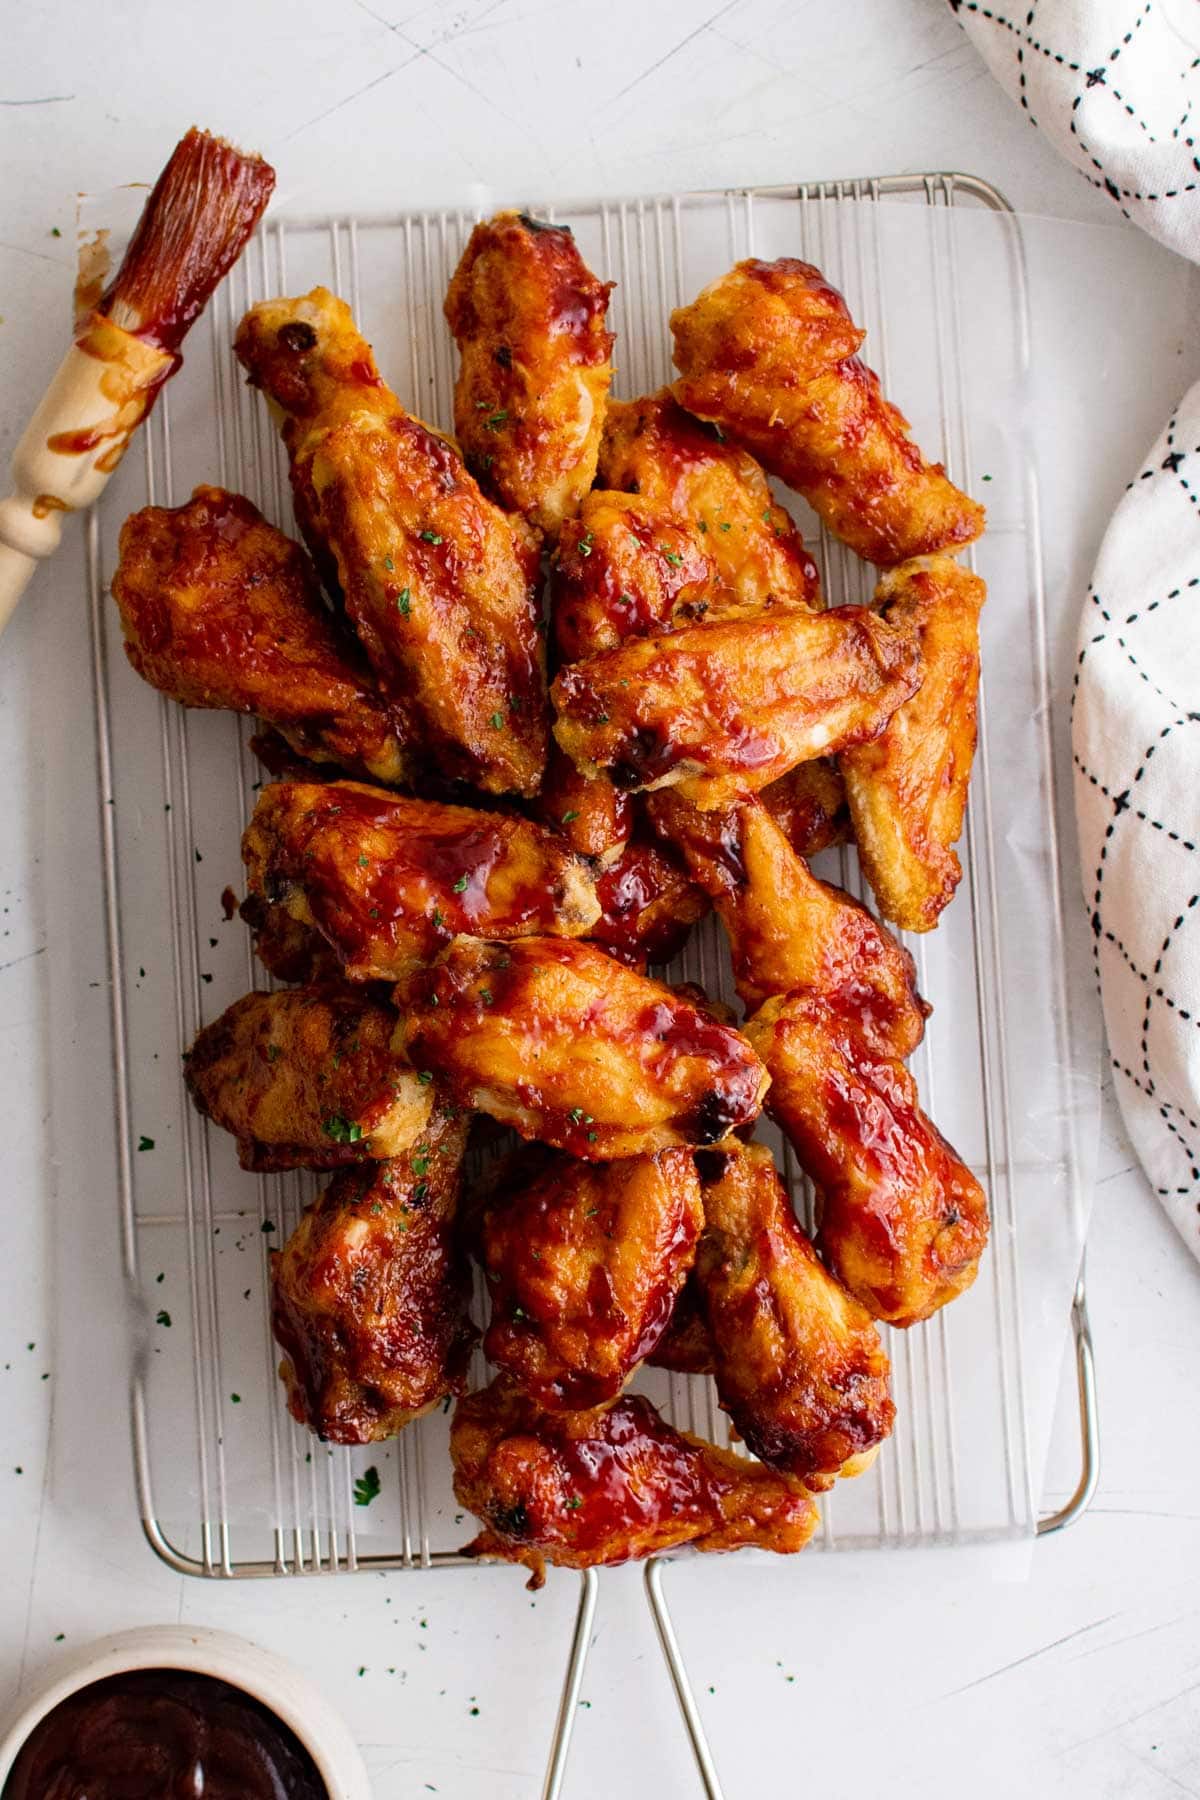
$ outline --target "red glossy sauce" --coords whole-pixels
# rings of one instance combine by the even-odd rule
[[[205,1800],[329,1800],[328,1790],[307,1750],[277,1716],[246,1693],[219,1679],[186,1671],[155,1669],[126,1672],[90,1685],[58,1705],[34,1728],[5,1783],[2,1800],[190,1800],[202,1794]]]

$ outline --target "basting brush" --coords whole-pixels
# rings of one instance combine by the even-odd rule
[[[276,181],[273,169],[260,157],[245,155],[215,136],[192,127],[177,146],[148,199],[117,274],[96,305],[77,322],[74,341],[13,455],[14,493],[0,501],[0,631],[4,627],[39,559],[53,553],[61,538],[61,516],[96,500],[161,388],[180,365],[183,338],[243,248],[267,204]]]

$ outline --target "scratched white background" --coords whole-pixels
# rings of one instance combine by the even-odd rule
[[[151,5],[148,0],[31,0],[5,8],[0,94],[0,450],[8,451],[59,354],[72,272],[73,193],[150,175],[192,119],[266,151],[281,173],[276,205],[296,211],[389,209],[497,196],[522,199],[957,167],[987,175],[1021,208],[1076,219],[1108,218],[1107,205],[1062,165],[990,81],[940,0],[609,1],[495,0],[418,7],[413,0],[225,0]],[[45,1452],[58,1375],[47,1294],[56,1255],[95,1269],[98,1295],[114,1259],[107,1014],[95,834],[90,697],[75,545],[29,594],[0,651],[0,1143],[5,1219],[0,1315],[0,1706],[66,1645],[118,1626],[179,1619],[240,1629],[316,1671],[363,1741],[381,1800],[433,1790],[454,1800],[523,1800],[536,1793],[576,1593],[573,1578],[554,1579],[534,1604],[509,1570],[227,1588],[173,1578],[144,1548],[130,1508],[89,1517],[85,1481],[51,1487]],[[671,1597],[730,1800],[771,1789],[842,1796],[1058,1795],[1153,1800],[1200,1791],[1200,1464],[1195,1371],[1200,1362],[1200,1275],[1160,1216],[1109,1110],[1091,1240],[1090,1289],[1100,1368],[1104,1463],[1100,1495],[1082,1524],[1035,1549],[1029,1580],[999,1580],[959,1555],[814,1559],[793,1570],[717,1559],[672,1572]],[[634,1574],[606,1579],[566,1790],[571,1800],[693,1793],[695,1781]],[[1132,373],[1097,387],[1070,448],[1073,503],[1049,521],[1051,591],[1068,611],[1085,578],[1105,514],[1184,381],[1200,372],[1200,350],[1134,342]],[[119,1471],[127,1456],[121,1388],[103,1381],[89,1397],[96,1454]],[[1050,1502],[1072,1481],[1066,1450],[1047,1480]],[[113,1325],[95,1302],[98,1367]]]

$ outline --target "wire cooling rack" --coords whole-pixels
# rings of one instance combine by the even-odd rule
[[[617,395],[646,393],[670,378],[667,313],[742,254],[798,254],[821,265],[868,329],[867,352],[929,453],[989,503],[990,531],[970,557],[988,578],[980,746],[963,850],[964,884],[936,935],[911,941],[934,1018],[914,1065],[926,1106],[985,1183],[994,1213],[992,1243],[972,1293],[921,1327],[888,1336],[898,1410],[897,1431],[870,1474],[827,1495],[817,1545],[826,1549],[965,1542],[1027,1535],[1068,1524],[1090,1499],[1098,1447],[1080,1259],[1084,1210],[1076,1141],[1090,1120],[1070,1035],[1036,484],[1021,432],[1030,316],[1018,223],[998,193],[974,177],[931,175],[598,203],[546,212],[571,226],[591,267],[616,282]],[[127,1272],[142,1318],[132,1383],[133,1438],[141,1522],[156,1553],[178,1571],[222,1578],[462,1566],[458,1548],[471,1531],[450,1491],[445,1418],[435,1414],[390,1443],[356,1453],[320,1445],[287,1418],[268,1324],[266,1250],[283,1241],[318,1185],[312,1176],[252,1176],[237,1170],[231,1144],[188,1106],[178,1056],[199,1027],[250,986],[266,984],[225,890],[240,891],[239,836],[261,781],[246,720],[184,711],[143,686],[126,665],[108,587],[121,519],[142,503],[177,504],[202,480],[243,490],[278,524],[291,527],[286,465],[260,400],[244,387],[230,348],[237,319],[254,300],[325,283],[347,296],[401,400],[435,424],[450,425],[453,352],[440,303],[474,215],[448,211],[386,220],[269,223],[189,339],[189,356],[87,529],[112,1012],[120,1213]],[[1071,1308],[1081,1408],[1081,1471],[1074,1499],[1048,1519],[1036,1515],[1037,1421],[1057,1385],[1059,1349],[1029,1348],[1048,1307],[1057,1321]],[[710,1382],[647,1371],[641,1384],[678,1425],[729,1442]],[[663,1597],[661,1564],[647,1569],[648,1596],[708,1794],[720,1793]],[[813,543],[831,601],[866,600],[872,577],[791,496],[783,495]],[[558,1792],[597,1591],[586,1575],[544,1793]],[[729,995],[728,964],[709,920],[672,971]],[[367,1510],[355,1504],[355,1480],[373,1466],[383,1489]],[[832,878],[862,893],[852,851],[831,859]],[[810,1201],[789,1151],[773,1138],[799,1208]],[[963,217],[988,224],[964,251]]]

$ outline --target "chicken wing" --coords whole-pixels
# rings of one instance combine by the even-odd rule
[[[774,501],[761,466],[712,426],[688,414],[665,388],[650,397],[610,404],[600,449],[598,486],[640,496],[700,533],[720,581],[750,611],[778,603],[813,606],[819,603],[819,579],[816,566],[788,512]]]
[[[712,1375],[715,1370],[715,1355],[712,1337],[702,1310],[699,1292],[693,1267],[680,1290],[664,1332],[646,1359],[649,1365],[676,1373],[692,1375]],[[709,1155],[719,1160],[724,1154],[720,1151],[701,1151],[696,1153],[697,1168],[702,1169]]]
[[[699,1184],[690,1150],[678,1149],[600,1164],[554,1154],[530,1171],[518,1157],[511,1178],[491,1200],[483,1224],[483,1255],[492,1312],[484,1343],[485,1354],[539,1404],[553,1409],[593,1407],[616,1398],[635,1367],[658,1343],[692,1260],[702,1221]]]
[[[469,1273],[455,1242],[455,1214],[468,1121],[436,1107],[419,1141],[402,1157],[341,1173],[306,1212],[281,1252],[272,1257],[272,1331],[285,1356],[280,1368],[292,1415],[326,1441],[358,1445],[392,1437],[447,1395],[462,1393],[475,1333],[468,1316]]]
[[[596,489],[585,498],[579,516],[563,529],[551,573],[552,621],[560,660],[572,663],[611,649],[631,637],[657,635],[708,616],[750,610],[739,606],[733,591],[721,588],[715,563],[692,524],[678,522],[663,504]]]
[[[761,790],[758,796],[776,821],[794,850],[803,857],[812,857],[827,848],[854,841],[844,781],[835,757],[819,757],[799,764],[776,782]]]
[[[862,867],[885,917],[907,930],[932,930],[961,879],[961,865],[952,847],[962,830],[975,743],[979,663],[979,618],[986,591],[983,581],[945,555],[905,564],[884,574],[876,593],[886,619],[915,627],[920,636],[924,676],[918,693],[894,713],[877,741],[846,750],[841,766]]]
[[[537,626],[538,539],[529,526],[487,501],[450,442],[407,414],[382,380],[345,304],[320,287],[304,298],[263,302],[245,315],[234,347],[248,374],[282,413],[298,513],[335,558],[346,609],[405,733],[442,774],[471,782],[488,792],[534,794],[544,766],[547,736],[544,661]]]
[[[612,283],[600,283],[584,263],[569,228],[505,211],[475,226],[449,287],[443,310],[462,355],[454,402],[455,429],[470,467],[494,498],[551,535],[575,512],[593,481],[611,369],[613,337],[604,324]]]
[[[293,917],[316,928],[335,949],[350,980],[387,979],[400,982],[461,932],[485,931],[497,938],[552,932],[574,935],[588,931],[601,916],[592,875],[559,837],[520,817],[407,798],[348,782],[321,784],[281,782],[264,789],[242,840],[250,893],[269,902],[282,900]]]
[[[830,1487],[836,1477],[862,1473],[892,1429],[895,1411],[889,1392],[890,1365],[870,1316],[823,1267],[796,1217],[769,1150],[760,1144],[704,1153],[706,1162],[724,1161],[718,1178],[705,1180],[703,1195],[705,1225],[696,1261],[697,1288],[713,1347],[717,1389],[722,1404],[748,1448],[770,1466],[803,1480],[811,1491]]]
[[[647,963],[666,964],[682,950],[694,924],[710,909],[707,897],[674,854],[663,845],[635,840],[628,845],[619,860],[596,878],[601,917],[588,933],[589,939],[632,968],[643,969]]]
[[[616,789],[607,776],[585,776],[555,742],[550,743],[546,772],[536,804],[537,815],[544,823],[560,833],[573,850],[605,868],[620,859],[630,839],[635,817],[633,796]]]
[[[750,1008],[769,997],[801,988],[820,997],[833,1013],[850,1018],[881,1053],[904,1058],[920,1043],[929,1009],[916,993],[913,958],[869,911],[844,891],[815,878],[760,800],[750,800],[729,811],[701,813],[670,790],[649,797],[649,809],[656,825],[682,853],[695,880],[711,898],[729,934],[738,993]]]
[[[390,1049],[397,1018],[392,1009],[356,992],[313,989],[293,989],[245,995],[199,1033],[185,1059],[185,1079],[198,1110],[237,1138],[240,1166],[251,1170],[334,1169],[346,1164],[398,1156],[415,1142],[429,1122],[433,1092]]]
[[[819,1250],[836,1276],[874,1317],[904,1327],[925,1319],[973,1282],[988,1234],[987,1202],[979,1183],[921,1110],[915,1081],[902,1063],[870,1046],[852,1020],[838,1017],[823,997],[800,990],[769,1000],[742,1028],[772,1074],[770,1108],[820,1192]]]
[[[280,981],[305,985],[336,984],[343,979],[342,965],[335,951],[315,928],[296,919],[282,902],[268,903],[259,895],[250,895],[241,904],[239,914],[251,931],[255,953],[264,967]]]
[[[484,1526],[466,1553],[522,1564],[531,1571],[531,1588],[543,1584],[545,1563],[574,1568],[613,1564],[661,1553],[689,1542],[700,1551],[730,1550],[746,1544],[787,1554],[803,1549],[819,1520],[812,1497],[795,1481],[670,1427],[643,1396],[626,1396],[607,1409],[569,1413],[543,1413],[503,1375],[484,1390],[459,1400],[450,1439],[456,1497]]]
[[[722,806],[777,779],[796,763],[871,738],[920,683],[919,653],[914,631],[888,625],[862,608],[846,607],[816,614],[794,609],[765,617],[699,624],[660,638],[637,639],[561,671],[553,685],[557,741],[586,774],[606,770],[620,787],[639,789],[679,784],[683,793],[702,807]]]
[[[712,1143],[758,1116],[767,1076],[740,1036],[664,986],[623,967],[591,944],[535,937],[501,944],[460,936],[436,965],[414,979],[402,1041],[415,1068],[433,1072],[449,1097],[515,1127],[518,1132],[592,1162],[645,1154],[680,1145]]]
[[[274,726],[298,754],[389,783],[405,780],[410,762],[358,649],[340,633],[322,602],[314,570],[303,550],[272,527],[248,500],[218,488],[198,486],[189,502],[176,508],[148,507],[128,517],[120,534],[120,561],[111,586],[124,629],[126,655],[136,671],[155,688],[187,706],[256,714]]]
[[[984,529],[984,509],[950,483],[942,466],[925,462],[900,412],[883,397],[877,376],[855,355],[866,334],[854,323],[843,298],[812,265],[788,257],[776,261],[744,260],[671,317],[675,363],[681,373],[672,390],[682,406],[715,424],[760,459],[765,468],[802,493],[829,528],[866,560],[885,566],[973,541]]]

